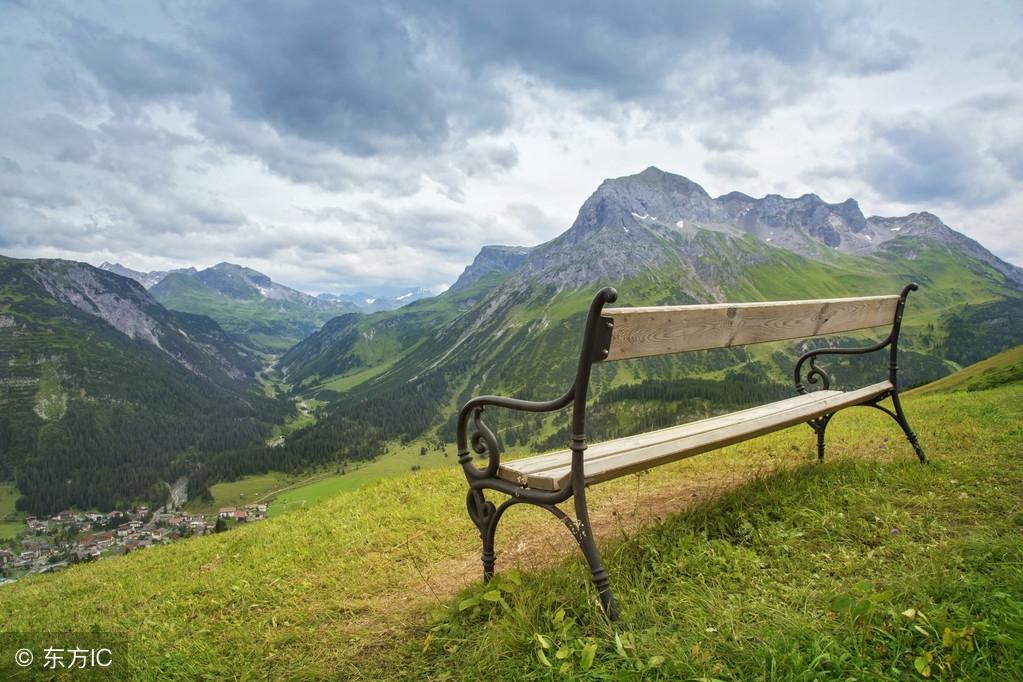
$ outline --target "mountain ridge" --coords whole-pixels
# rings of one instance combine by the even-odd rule
[[[150,289],[150,293],[167,308],[211,317],[246,345],[254,349],[269,353],[281,352],[314,332],[332,317],[356,310],[354,306],[346,303],[320,299],[275,282],[267,275],[243,266],[222,262],[209,268],[193,272],[170,272]]]
[[[561,235],[519,254],[518,261],[460,292],[456,286],[428,302],[435,315],[427,326],[415,319],[425,302],[376,316],[339,318],[289,350],[277,365],[296,395],[323,401],[320,423],[288,437],[297,457],[335,461],[364,456],[367,449],[383,448],[388,438],[450,440],[451,416],[472,394],[495,393],[543,401],[561,393],[571,384],[583,318],[594,290],[609,284],[619,289],[619,306],[793,299],[892,294],[914,279],[922,286],[912,299],[902,346],[904,380],[909,386],[947,374],[955,365],[1023,341],[1023,328],[1012,321],[1023,316],[1023,286],[1019,270],[925,212],[897,218],[865,218],[854,199],[831,205],[812,194],[790,200],[773,194],[758,200],[732,192],[715,199],[693,181],[651,168],[636,176],[606,180],[585,201],[572,225]],[[610,388],[634,386],[636,395],[668,396],[677,383],[702,378],[789,382],[793,344],[780,344],[658,358],[646,364],[613,363],[596,371],[591,398],[596,401]],[[567,424],[543,421],[506,429],[507,437],[540,451],[567,443]],[[701,415],[667,400],[637,404],[633,409],[648,428]],[[838,375],[850,381],[871,374],[867,364],[840,359]],[[357,451],[338,446],[336,435],[352,428],[368,438]],[[597,436],[620,434],[616,416],[607,413]],[[390,417],[397,409],[416,414],[415,424]],[[375,356],[370,345],[387,340],[387,357]],[[478,260],[488,261],[491,247],[484,247]]]
[[[790,199],[773,193],[757,200],[740,192],[731,192],[714,199],[698,184],[681,175],[667,173],[652,166],[637,175],[605,180],[582,206],[573,224],[559,236],[530,250],[511,278],[553,283],[561,287],[607,279],[616,280],[682,255],[695,267],[692,256],[700,257],[700,231],[736,236],[749,235],[769,245],[794,252],[814,260],[827,261],[831,252],[874,256],[906,237],[923,237],[962,251],[996,269],[1018,288],[1023,290],[1023,269],[1002,260],[974,240],[950,228],[932,213],[919,212],[899,217],[864,216],[853,198],[831,205],[813,193]],[[598,231],[603,241],[590,241]],[[675,253],[664,254],[664,246],[670,246]],[[588,243],[591,247],[582,253],[582,246]]]

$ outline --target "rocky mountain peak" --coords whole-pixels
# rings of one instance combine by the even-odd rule
[[[169,270],[170,271],[151,271],[147,272],[135,270],[118,263],[103,262],[99,267],[99,269],[132,279],[140,283],[148,290],[160,282],[169,274],[176,273],[194,274],[197,271],[193,267]]]
[[[668,225],[676,224],[680,220],[685,220],[714,223],[727,218],[725,210],[712,199],[703,187],[683,176],[665,172],[655,167],[650,167],[638,174],[605,180],[583,205],[574,224],[564,236],[567,241],[577,242],[605,227],[628,230],[632,226],[644,221]]]
[[[246,267],[226,262],[222,262],[196,273],[195,277],[208,287],[226,296],[237,299],[242,300],[266,296],[268,291],[274,286],[272,281],[267,275]]]
[[[471,264],[467,266],[455,283],[450,287],[448,291],[458,291],[463,290],[490,274],[511,272],[518,268],[532,250],[530,247],[498,245],[484,245]]]
[[[565,288],[600,280],[615,281],[669,261],[687,264],[701,281],[709,273],[702,273],[703,260],[711,241],[753,235],[768,247],[786,249],[814,259],[827,258],[830,251],[866,255],[900,247],[908,237],[923,237],[987,263],[1014,282],[1023,282],[1023,270],[1000,260],[976,242],[944,225],[935,215],[924,212],[898,218],[866,218],[854,198],[831,204],[812,192],[793,199],[772,193],[758,199],[740,192],[731,192],[714,199],[698,184],[685,177],[651,167],[636,175],[605,180],[583,205],[573,225],[560,236],[535,248],[517,269],[511,283],[524,286],[530,280]],[[759,258],[755,252],[749,252],[746,260]]]

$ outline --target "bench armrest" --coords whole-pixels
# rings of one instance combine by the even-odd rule
[[[486,406],[493,406],[533,413],[557,411],[572,403],[574,398],[574,387],[560,397],[549,401],[532,401],[493,395],[478,396],[468,401],[460,411],[457,424],[457,441],[459,461],[468,477],[476,479],[489,478],[496,476],[500,461],[500,451],[495,434],[485,423],[482,416]],[[488,455],[488,465],[482,470],[473,465],[470,445],[473,452]]]
[[[823,390],[829,389],[832,380],[825,370],[816,364],[816,360],[819,355],[842,355],[865,354],[881,350],[890,344],[892,339],[888,338],[881,342],[862,348],[842,348],[844,347],[814,349],[802,355],[795,364],[793,375],[796,391],[800,394],[806,394],[807,390],[803,382],[803,365],[808,362],[805,378],[806,383],[815,384],[821,381]]]
[[[889,363],[889,380],[897,390],[897,346],[906,299],[910,291],[915,291],[920,287],[915,283],[910,283],[903,288],[899,298],[891,328],[887,337],[883,340],[863,348],[817,348],[804,353],[796,362],[793,373],[795,388],[798,394],[806,394],[807,390],[803,383],[803,365],[808,363],[805,379],[807,383],[816,384],[820,381],[824,390],[830,388],[830,377],[824,370],[816,365],[816,358],[820,355],[847,355],[872,353],[890,346]]]

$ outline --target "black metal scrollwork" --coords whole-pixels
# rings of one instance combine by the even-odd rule
[[[499,448],[496,437],[493,432],[485,423],[482,418],[484,408],[479,408],[474,411],[472,419],[473,427],[473,431],[470,438],[473,450],[479,455],[488,455],[491,460],[499,459]]]
[[[483,535],[486,533],[496,512],[496,508],[493,502],[486,500],[481,490],[471,488],[468,492],[466,501],[468,514],[473,522]]]
[[[803,382],[804,378],[802,371],[804,363],[808,362],[807,370],[805,376],[805,382],[816,385],[820,382],[822,390],[828,390],[831,385],[831,377],[824,369],[816,364],[817,354],[829,351],[835,349],[817,349],[803,355],[795,365],[794,374],[795,390],[800,394],[806,394],[807,392]]]
[[[493,477],[496,473],[500,462],[500,449],[495,434],[483,420],[484,406],[478,406],[472,409],[469,421],[470,425],[468,441],[472,451],[478,455],[484,455],[488,458],[487,466],[481,469],[476,467],[472,462],[472,458],[467,449],[460,453],[460,462],[467,475],[473,478]]]
[[[822,390],[830,389],[831,381],[830,377],[825,370],[816,364],[816,356],[812,356],[809,362],[809,369],[806,376],[807,383],[816,384],[820,381]]]

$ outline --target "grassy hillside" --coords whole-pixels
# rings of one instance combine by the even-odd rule
[[[983,390],[1007,384],[1023,382],[1023,346],[1017,346],[994,356],[971,365],[953,374],[915,389],[912,393],[919,395],[939,392],[958,391],[972,391]]]
[[[44,631],[57,622],[67,631],[112,633],[128,675],[144,679],[550,679],[568,675],[586,679],[922,679],[920,670],[934,678],[1017,680],[1023,672],[1023,384],[1013,383],[989,390],[909,396],[904,403],[932,463],[921,467],[889,418],[872,410],[844,411],[829,428],[829,461],[813,464],[812,433],[804,426],[593,488],[594,522],[624,617],[613,625],[600,616],[584,567],[562,526],[542,511],[517,508],[509,513],[499,534],[499,583],[479,586],[478,539],[464,512],[464,480],[453,467],[385,481],[258,524],[6,585],[0,605],[7,631]],[[4,646],[26,645],[25,638],[4,639]]]

